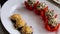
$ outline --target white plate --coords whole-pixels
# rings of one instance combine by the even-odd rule
[[[10,19],[9,18],[12,14],[17,13],[17,14],[21,14],[23,18],[26,22],[28,25],[33,27],[33,34],[55,34],[57,32],[49,32],[44,28],[44,24],[41,17],[34,14],[33,12],[26,9],[23,3],[24,3],[25,0],[10,0],[8,1],[3,5],[1,13],[1,17],[2,23],[6,29],[10,34],[20,34],[20,32],[14,28],[14,27]],[[46,2],[49,7],[49,9],[54,9],[55,11],[58,15],[58,18],[60,15],[60,9],[55,6],[47,1],[46,0],[42,0],[39,2]],[[60,18],[58,19],[59,21]],[[59,34],[59,32],[57,33]]]

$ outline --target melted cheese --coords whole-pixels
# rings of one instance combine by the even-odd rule
[[[28,26],[26,28],[26,32],[29,33],[33,32],[32,31],[32,28]]]
[[[22,18],[21,15],[17,14],[15,14],[10,17],[13,21],[14,20],[21,19]]]
[[[45,14],[46,16],[53,17],[54,16],[54,12],[50,10],[48,10]]]
[[[33,8],[33,5],[38,1],[34,0],[28,0],[28,4],[32,6]]]
[[[22,28],[22,32],[26,34],[28,33],[32,33],[33,31],[31,27],[30,26],[26,26]]]
[[[22,27],[26,25],[25,21],[21,19],[22,20],[17,20],[16,22],[16,26],[15,24],[16,28]]]
[[[37,6],[37,9],[41,10],[39,9],[45,9],[43,8],[47,7],[45,3],[41,2],[39,5],[40,7]]]
[[[48,23],[53,26],[55,26],[53,27],[57,26],[57,18],[54,18],[50,19]]]

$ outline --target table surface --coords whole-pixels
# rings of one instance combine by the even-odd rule
[[[10,34],[6,30],[2,24],[1,19],[0,19],[0,34]],[[50,0],[46,0],[49,1],[51,4],[53,4],[59,8],[60,8],[60,5],[57,4],[58,4]],[[1,5],[3,5],[7,0],[0,1],[2,2]],[[0,9],[0,10],[2,10]],[[1,7],[0,7],[1,8]],[[1,14],[1,13],[0,13]]]
[[[1,19],[0,21],[0,34],[9,34],[4,27],[1,22]]]

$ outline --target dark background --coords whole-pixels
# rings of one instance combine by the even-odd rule
[[[3,5],[3,4],[8,0],[0,0],[1,8]]]

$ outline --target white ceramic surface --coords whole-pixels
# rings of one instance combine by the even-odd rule
[[[25,0],[10,0],[8,1],[3,5],[1,13],[1,19],[2,23],[6,29],[10,34],[20,34],[20,32],[14,28],[14,27],[9,17],[13,14],[16,13],[22,15],[23,19],[25,20],[28,25],[33,27],[33,34],[55,34],[57,32],[49,32],[44,28],[44,24],[41,17],[39,16],[38,16],[31,11],[27,10],[24,5],[25,4],[23,4]],[[46,3],[49,7],[49,9],[54,9],[55,13],[59,14],[58,15],[58,22],[60,19],[59,15],[60,17],[60,9],[56,7],[56,6],[45,0],[40,0],[40,2],[46,2]],[[59,31],[60,33],[60,29],[59,28],[58,34],[59,34],[60,34]]]

